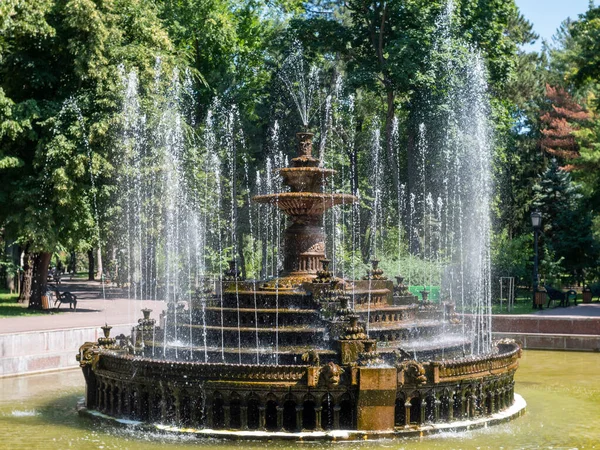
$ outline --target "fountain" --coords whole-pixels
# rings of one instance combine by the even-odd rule
[[[78,357],[87,384],[83,413],[142,426],[202,435],[257,438],[326,439],[377,438],[483,426],[519,416],[524,410],[524,401],[514,393],[514,376],[521,350],[513,340],[494,342],[490,352],[473,352],[473,334],[464,332],[466,320],[455,313],[453,302],[431,303],[424,289],[421,301],[409,293],[400,275],[396,286],[387,278],[375,259],[363,280],[338,278],[330,269],[330,261],[326,258],[323,213],[335,206],[355,203],[355,195],[323,193],[324,182],[336,171],[322,167],[312,155],[312,133],[297,133],[299,155],[291,160],[291,166],[277,169],[289,191],[255,196],[255,203],[277,206],[290,220],[283,234],[283,268],[278,277],[262,281],[244,281],[234,258],[213,289],[207,283],[186,303],[171,302],[158,321],[151,319],[147,308],[130,336],[110,337],[110,326],[104,326],[104,338],[82,345]]]

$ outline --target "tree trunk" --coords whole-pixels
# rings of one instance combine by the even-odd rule
[[[31,290],[33,269],[33,265],[31,259],[31,254],[25,251],[23,254],[23,263],[22,261],[23,268],[20,295],[18,301],[20,303],[26,303],[29,299],[31,295]]]
[[[351,181],[351,191],[352,195],[357,195],[359,187],[359,177],[358,154],[358,146],[356,138],[349,153],[350,164],[352,168]]]
[[[77,270],[77,264],[76,253],[75,251],[71,251],[70,257],[70,261],[69,265],[68,270],[70,273],[75,274]]]
[[[93,282],[94,278],[94,251],[95,250],[91,249],[88,252],[88,280]]]
[[[267,260],[268,252],[266,239],[261,239],[261,268],[260,275],[259,279],[263,280],[267,278],[268,270],[267,264]]]
[[[245,256],[243,250],[243,246],[239,244],[238,249],[238,254],[240,262],[239,265],[239,269],[241,272],[242,279],[246,279],[247,278],[247,274]],[[242,241],[243,240],[243,236],[242,236],[241,240]]]
[[[52,254],[49,252],[43,252],[39,253],[35,253],[33,257],[33,270],[31,288],[31,294],[29,302],[29,308],[34,309],[42,309],[42,295],[45,295],[47,288],[47,282],[48,270],[50,263]]]
[[[101,282],[103,279],[103,269],[102,260],[101,249],[102,248],[98,247],[97,252],[97,260],[96,258],[97,263],[96,265],[97,273],[96,278],[100,280]]]
[[[393,188],[396,189],[392,192],[397,192],[399,184],[398,173],[397,169],[398,165],[398,161],[396,161],[396,153],[394,150],[393,129],[393,125],[395,117],[395,95],[393,89],[388,88],[387,95],[387,109],[385,130],[386,142],[386,153],[388,166],[388,170],[391,171],[391,178],[393,182]]]
[[[417,199],[418,198],[422,197],[422,193],[419,197],[417,179],[418,170],[417,165],[417,139],[414,124],[411,120],[408,127],[407,146],[407,172],[406,176],[407,184],[407,199],[410,200],[410,194],[414,193]],[[417,225],[417,218],[414,213],[406,222],[410,222],[411,228],[409,231],[408,240],[408,249],[411,254],[414,254],[418,253],[418,243],[415,239],[414,234],[412,231]]]

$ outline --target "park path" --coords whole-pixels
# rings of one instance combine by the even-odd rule
[[[158,319],[159,314],[165,307],[165,303],[161,301],[142,300],[131,300],[127,298],[127,290],[106,286],[103,293],[101,284],[96,281],[86,281],[79,279],[70,280],[66,279],[57,287],[60,292],[69,291],[77,296],[77,311],[71,310],[67,304],[63,304],[57,313],[51,310],[46,314],[35,316],[28,316],[0,318],[0,334],[90,327],[99,327],[107,323],[111,325],[120,325],[136,323],[138,319],[142,317],[141,308],[149,308],[153,310],[152,317]]]
[[[595,303],[586,304],[578,303],[578,306],[544,308],[543,310],[535,312],[531,315],[542,316],[581,317],[600,317],[600,302],[593,302]]]
[[[166,308],[165,302],[148,300],[128,300],[126,290],[105,285],[104,293],[99,282],[95,281],[85,281],[80,279],[70,280],[66,279],[58,286],[61,292],[68,291],[77,295],[78,305],[77,311],[70,310],[68,305],[63,304],[60,308],[60,312],[56,313],[51,311],[44,315],[0,318],[0,334],[89,327],[99,327],[107,323],[111,325],[120,325],[136,323],[138,319],[142,316],[140,310],[145,307],[153,310],[152,317],[158,319],[159,313]],[[600,303],[596,302],[591,304],[580,304],[568,307],[547,308],[522,316],[596,317],[600,317]]]

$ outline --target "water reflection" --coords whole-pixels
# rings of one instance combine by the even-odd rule
[[[333,444],[303,444],[315,448],[339,446],[352,449],[386,448],[447,449],[548,448],[552,447],[591,448],[600,442],[600,386],[598,382],[600,370],[600,354],[593,353],[526,351],[523,356],[516,378],[517,384],[516,391],[527,399],[528,411],[525,416],[510,423],[470,432],[453,433],[449,432],[424,438],[419,441],[412,439],[392,441]],[[84,392],[84,381],[79,369],[71,371],[15,378],[0,379],[0,448],[15,449],[62,449],[72,447],[80,449],[141,449],[166,447],[171,448],[210,448],[231,449],[240,447],[236,443],[171,436],[158,433],[145,433],[125,428],[116,428],[78,417],[74,407]],[[277,447],[282,449],[296,447],[295,443],[244,443],[249,448]]]

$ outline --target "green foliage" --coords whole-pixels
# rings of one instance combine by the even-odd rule
[[[564,258],[558,257],[551,247],[549,247],[542,254],[539,263],[540,284],[545,285],[558,286],[562,285],[561,275],[564,273],[565,269],[563,263]]]
[[[545,263],[549,277],[556,277],[558,269],[556,265],[559,264],[575,278],[581,281],[584,277],[583,269],[592,265],[598,257],[598,251],[592,233],[592,216],[583,206],[580,201],[582,197],[580,186],[572,182],[570,174],[559,168],[557,163],[554,159],[534,187],[534,205],[542,211],[543,241],[547,251],[543,259]]]
[[[168,57],[171,44],[152,3],[145,0],[87,0],[49,1],[35,2],[7,2],[4,6],[0,48],[0,169],[4,183],[0,187],[0,220],[13,240],[29,245],[29,249],[51,251],[62,246],[84,250],[97,241],[94,199],[100,204],[106,200],[106,185],[109,181],[113,167],[110,162],[114,136],[109,131],[119,109],[120,86],[119,66],[123,64],[136,66],[146,82],[154,81],[151,72],[156,56],[163,54],[168,65],[174,60]],[[92,176],[96,186],[92,189]]]
[[[600,79],[600,6],[594,6],[590,2],[590,7],[586,13],[580,16],[579,20],[573,24],[571,32],[573,38],[577,44],[578,50],[573,59],[575,70],[572,76],[574,83],[583,84],[590,82],[598,82]]]
[[[492,241],[491,255],[494,272],[493,278],[504,277],[515,277],[517,285],[528,285],[531,283],[533,248],[533,233],[528,233],[510,238],[506,230],[502,230],[501,232],[494,235]]]
[[[174,66],[191,75],[195,110],[186,111],[189,126],[185,130],[190,150],[184,162],[191,189],[201,194],[198,207],[216,211],[216,184],[210,172],[205,172],[207,147],[200,138],[206,130],[201,124],[217,101],[225,114],[235,110],[239,121],[235,139],[239,149],[236,172],[220,186],[227,193],[220,230],[210,230],[210,240],[225,239],[223,250],[207,254],[207,270],[219,272],[234,251],[226,218],[231,205],[240,216],[236,233],[249,276],[260,276],[264,243],[249,239],[251,211],[242,167],[247,161],[250,174],[263,167],[267,153],[272,152],[267,136],[272,122],[279,119],[283,149],[299,124],[276,76],[293,36],[304,43],[307,60],[322,67],[317,115],[321,122],[331,121],[329,134],[317,137],[327,143],[328,164],[345,172],[334,181],[340,190],[360,192],[362,205],[355,245],[336,245],[334,258],[340,271],[364,274],[370,255],[372,189],[370,148],[373,128],[384,129],[387,196],[383,200],[385,214],[376,239],[383,267],[390,276],[399,271],[413,283],[439,284],[442,254],[423,259],[409,254],[405,236],[399,236],[396,189],[408,177],[417,124],[431,117],[432,144],[441,144],[447,136],[435,135],[436,126],[456,106],[444,100],[454,81],[447,68],[450,63],[456,71],[470,54],[467,45],[482,55],[490,78],[491,112],[497,134],[494,162],[497,191],[494,207],[498,232],[492,245],[496,271],[526,281],[531,266],[524,248],[530,248],[529,212],[533,196],[544,212],[547,274],[563,270],[580,274],[598,259],[592,228],[600,236],[597,214],[600,203],[600,130],[599,99],[600,7],[592,7],[576,21],[563,24],[555,42],[543,55],[520,52],[517,46],[537,39],[531,25],[518,11],[513,0],[456,0],[453,15],[443,22],[447,2],[419,0],[366,1],[232,0],[48,0],[30,1],[4,0],[0,6],[0,226],[7,236],[32,250],[86,250],[98,244],[98,225],[102,242],[119,243],[119,228],[112,226],[120,214],[116,181],[132,174],[124,167],[134,141],[122,138],[125,122],[122,113],[122,74],[135,69],[140,83],[141,110],[148,120],[144,142],[160,142],[159,118],[169,107],[164,100],[166,77],[156,80],[156,67],[170,75]],[[575,133],[581,156],[573,164],[573,178],[582,185],[579,189],[558,170],[545,173],[535,188],[535,181],[547,163],[539,152],[540,112],[545,106],[544,87],[547,82],[562,86],[590,110],[591,118]],[[160,163],[151,161],[142,176],[148,180],[161,170]],[[331,114],[327,119],[323,105],[330,94]],[[149,230],[157,236],[163,225],[155,222]],[[143,205],[149,211],[160,211],[165,205]],[[350,230],[330,230],[347,237]],[[217,147],[228,137],[217,136]],[[344,74],[346,83],[338,85],[339,76]],[[270,262],[276,259],[275,251],[270,249]],[[420,236],[422,243],[436,236]],[[391,136],[395,119],[398,133]]]

